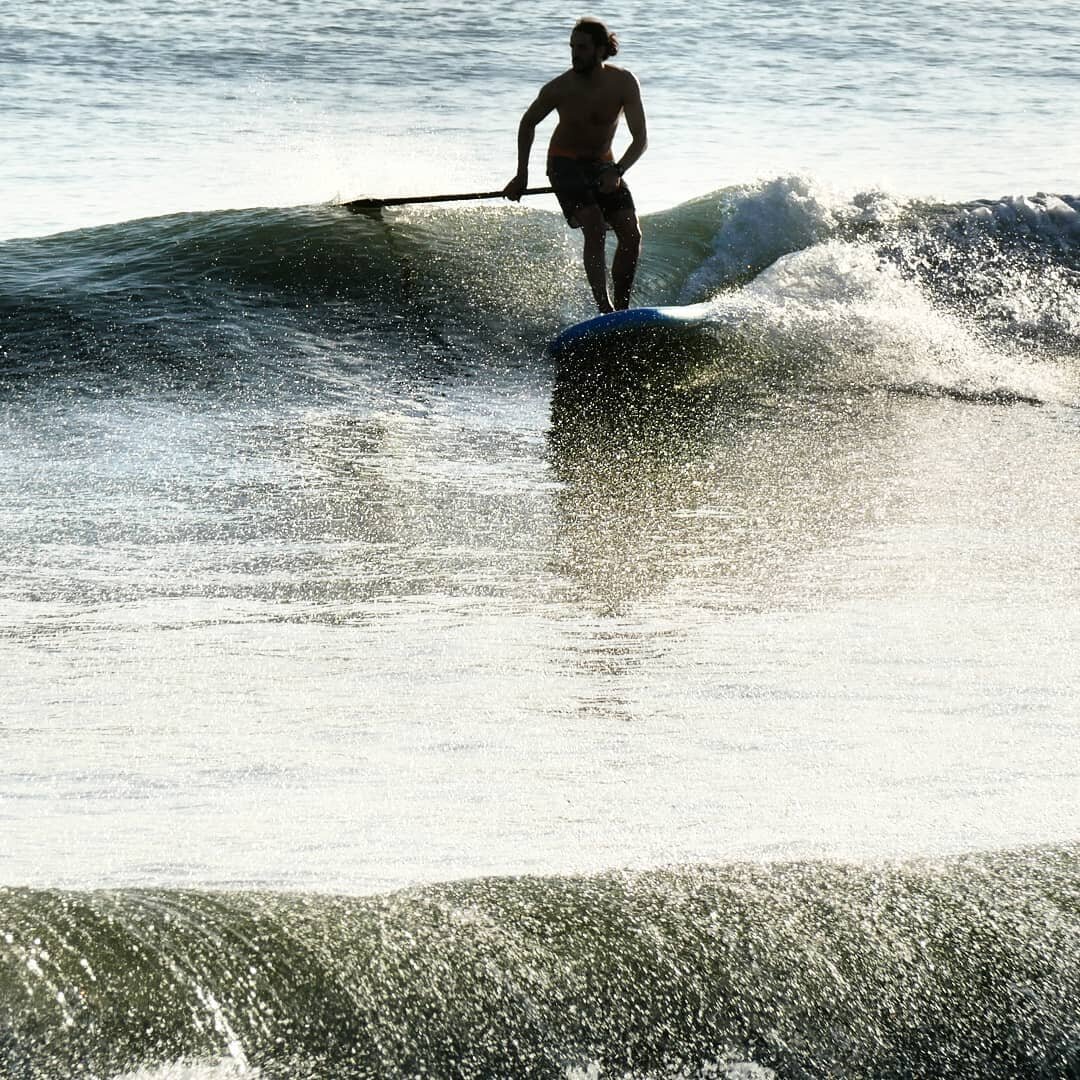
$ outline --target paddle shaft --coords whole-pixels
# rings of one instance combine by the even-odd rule
[[[387,207],[421,203],[430,203],[488,199],[503,197],[503,191],[493,191],[491,192],[482,192],[419,196],[382,198],[363,198],[350,201],[343,204],[347,209],[355,213]],[[549,194],[553,192],[552,187],[542,187],[523,190],[522,195],[532,195]]]

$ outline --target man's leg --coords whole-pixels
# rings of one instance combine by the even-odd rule
[[[612,216],[611,225],[616,235],[618,243],[613,262],[612,271],[615,309],[625,309],[629,307],[631,293],[641,250],[642,238],[640,227],[636,212],[632,209],[625,209]]]
[[[582,229],[584,240],[584,249],[583,253],[585,273],[600,312],[605,313],[614,310],[608,290],[605,240],[607,227],[599,207],[594,204],[582,206],[576,210],[575,216]]]

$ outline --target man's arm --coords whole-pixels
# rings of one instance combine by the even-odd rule
[[[646,117],[637,80],[630,72],[626,72],[627,80],[627,90],[623,108],[628,130],[633,138],[618,163],[619,170],[624,172],[637,162],[644,153],[648,146]]]
[[[626,90],[622,108],[632,140],[615,166],[602,173],[599,180],[599,190],[608,195],[617,189],[621,181],[621,175],[641,157],[647,148],[647,128],[645,114],[641,99],[640,88],[635,77],[629,72],[624,72],[626,79]]]
[[[518,150],[517,174],[506,186],[503,193],[505,197],[513,201],[519,201],[528,184],[528,168],[530,155],[537,125],[553,111],[555,104],[549,86],[545,86],[536,99],[524,113],[519,124],[517,144]]]

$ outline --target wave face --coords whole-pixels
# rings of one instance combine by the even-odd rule
[[[1070,847],[881,866],[812,863],[702,867],[580,877],[493,879],[422,888],[379,897],[153,891],[68,892],[7,889],[0,891],[0,1063],[10,1078],[109,1076],[202,1061],[268,1077],[685,1077],[1074,1077],[1080,1075],[1080,850]]]
[[[6,385],[101,390],[101,384],[155,388],[209,384],[240,387],[246,395],[318,392],[366,369],[382,370],[440,354],[429,376],[440,377],[448,360],[480,368],[530,362],[555,329],[588,313],[576,242],[556,215],[540,210],[408,208],[369,217],[326,206],[176,215],[4,244],[0,283],[0,369]],[[649,217],[638,303],[712,302],[722,356],[743,358],[737,377],[748,383],[788,380],[949,393],[1073,400],[1080,336],[1080,198],[1042,195],[944,206],[899,202],[879,192],[842,197],[793,177],[721,191]]]

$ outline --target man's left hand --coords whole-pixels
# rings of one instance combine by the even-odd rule
[[[602,194],[610,194],[617,190],[621,182],[621,175],[617,169],[613,167],[609,167],[602,171],[598,179],[598,191]]]

